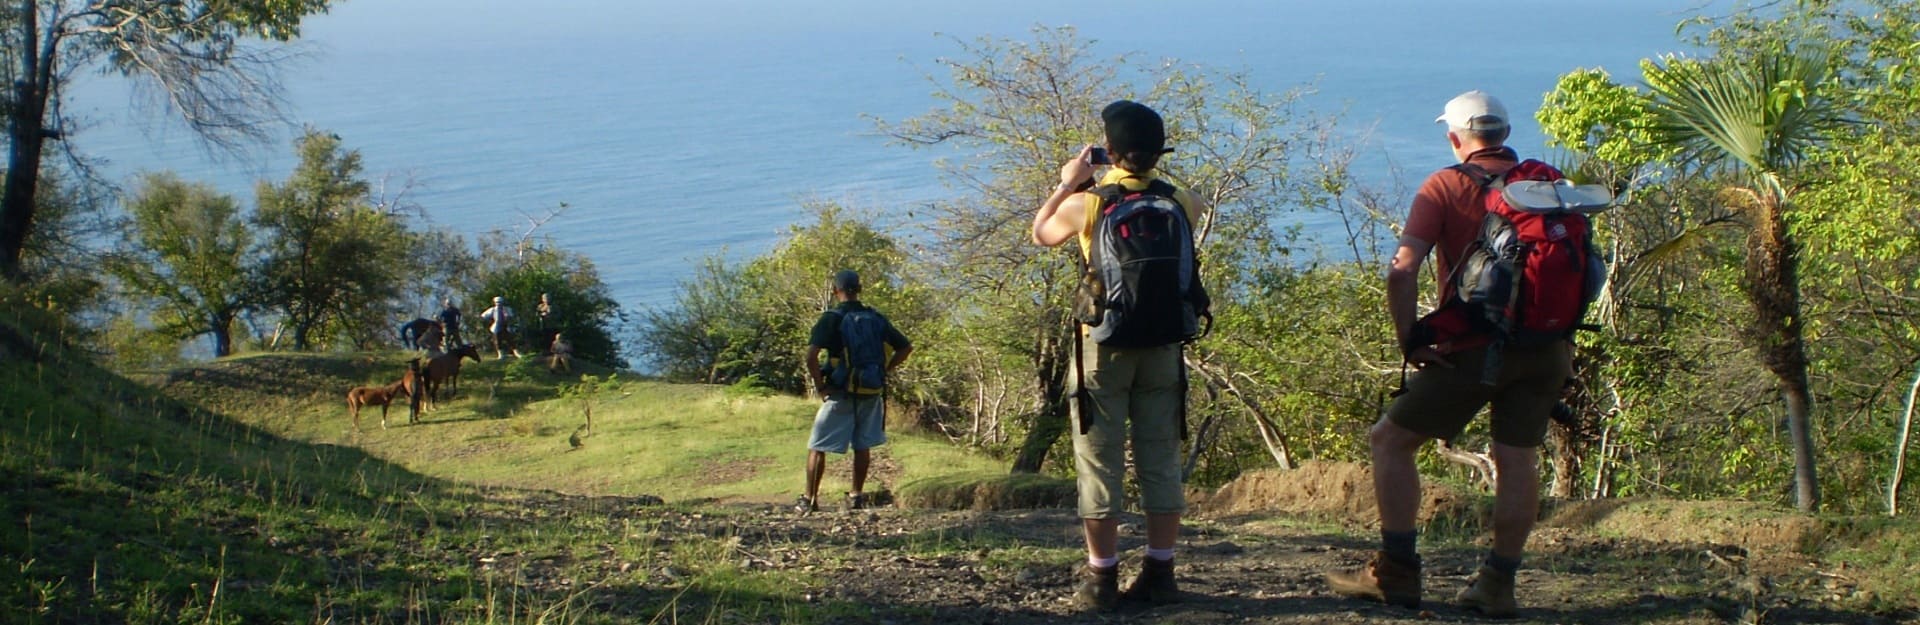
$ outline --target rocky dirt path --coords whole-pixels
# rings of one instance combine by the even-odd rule
[[[875,616],[862,622],[890,624],[923,623],[1375,623],[1482,622],[1486,620],[1450,604],[1482,556],[1484,545],[1422,546],[1427,559],[1426,604],[1417,611],[1346,600],[1328,593],[1319,577],[1324,571],[1360,563],[1373,541],[1331,525],[1268,515],[1196,520],[1181,541],[1179,578],[1186,602],[1157,608],[1129,607],[1113,614],[1079,615],[1067,603],[1080,540],[1076,519],[1070,510],[941,513],[887,508],[869,511],[823,511],[803,516],[773,505],[742,505],[739,513],[683,524],[711,536],[738,536],[744,565],[753,568],[798,568],[825,581],[808,591],[808,601],[869,605]],[[1920,623],[1915,614],[1875,614],[1837,606],[1862,604],[1843,573],[1786,555],[1751,561],[1741,549],[1728,546],[1595,537],[1548,527],[1536,534],[1531,555],[1520,575],[1522,616],[1513,623],[1890,623]],[[1122,527],[1123,583],[1136,567],[1144,539],[1137,517]]]

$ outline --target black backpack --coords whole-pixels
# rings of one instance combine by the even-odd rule
[[[885,339],[888,322],[879,312],[870,308],[862,308],[857,310],[838,312],[842,350],[829,373],[829,384],[856,395],[878,395],[884,391],[887,350]]]
[[[1115,183],[1090,190],[1101,198],[1101,208],[1090,241],[1087,266],[1075,304],[1075,319],[1093,328],[1088,336],[1098,344],[1126,348],[1151,347],[1190,341],[1204,335],[1199,319],[1211,320],[1208,296],[1200,280],[1191,224],[1183,207],[1174,199],[1175,187],[1156,179],[1143,190],[1131,191]]]

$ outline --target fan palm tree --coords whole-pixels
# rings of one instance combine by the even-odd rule
[[[1644,78],[1650,90],[1655,135],[1679,149],[1682,163],[1728,183],[1719,193],[1722,200],[1748,214],[1750,225],[1742,285],[1754,313],[1743,334],[1781,385],[1793,447],[1795,504],[1802,511],[1816,510],[1819,503],[1811,425],[1814,407],[1810,390],[1798,278],[1799,248],[1785,217],[1793,210],[1804,158],[1846,122],[1841,100],[1831,95],[1836,68],[1830,51],[1809,46],[1797,49],[1785,46],[1749,54],[1724,53],[1719,57],[1703,60],[1668,57],[1647,66]]]

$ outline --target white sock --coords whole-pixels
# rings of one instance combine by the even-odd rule
[[[1110,568],[1117,566],[1119,559],[1118,557],[1098,558],[1090,555],[1087,560],[1092,567],[1101,569]]]
[[[1173,560],[1175,548],[1158,549],[1150,547],[1146,549],[1146,557],[1159,561],[1164,562]]]

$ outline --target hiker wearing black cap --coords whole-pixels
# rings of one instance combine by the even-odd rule
[[[870,449],[885,443],[884,424],[885,380],[912,352],[912,344],[881,313],[860,303],[861,286],[858,273],[844,269],[833,276],[831,285],[837,306],[822,313],[812,328],[804,363],[813,385],[825,398],[812,427],[806,473],[806,487],[795,508],[802,515],[818,509],[818,490],[825,468],[825,453],[845,453],[850,446],[854,456],[852,490],[848,495],[848,508],[861,509],[867,504],[864,488],[871,461]],[[823,351],[829,355],[824,367],[820,357]]]
[[[1515,574],[1537,514],[1539,491],[1538,448],[1548,430],[1550,415],[1571,372],[1571,344],[1562,337],[1533,345],[1503,344],[1482,330],[1448,330],[1446,306],[1424,319],[1416,320],[1421,267],[1432,254],[1440,299],[1451,304],[1466,273],[1460,270],[1481,235],[1488,212],[1489,175],[1500,181],[1539,161],[1523,161],[1504,143],[1511,129],[1507,110],[1497,98],[1476,89],[1449,100],[1435,123],[1446,123],[1446,137],[1459,164],[1433,172],[1416,193],[1386,280],[1388,312],[1407,363],[1417,369],[1369,432],[1373,478],[1380,519],[1381,546],[1364,568],[1328,573],[1329,585],[1337,594],[1415,608],[1422,599],[1421,559],[1416,550],[1421,488],[1415,453],[1429,440],[1453,440],[1484,407],[1488,407],[1492,460],[1497,472],[1491,549],[1470,584],[1455,598],[1460,604],[1498,618],[1516,615]]]
[[[1185,504],[1180,463],[1185,395],[1185,374],[1180,345],[1190,334],[1130,341],[1103,334],[1115,330],[1110,308],[1091,313],[1076,312],[1075,433],[1073,437],[1078,478],[1078,512],[1082,519],[1088,558],[1074,596],[1075,605],[1086,610],[1111,610],[1123,599],[1165,604],[1179,599],[1172,560]],[[1192,226],[1207,208],[1196,196],[1157,177],[1155,169],[1167,149],[1164,123],[1158,113],[1144,105],[1122,99],[1102,109],[1106,145],[1086,147],[1060,167],[1060,182],[1036,211],[1032,227],[1033,241],[1052,248],[1077,237],[1090,268],[1099,265],[1095,252],[1103,223],[1110,227],[1120,205],[1147,196],[1172,214],[1185,239],[1186,262],[1191,262]],[[1118,588],[1117,530],[1125,508],[1123,484],[1129,437],[1141,493],[1140,507],[1147,514],[1147,550],[1139,572],[1123,594]],[[1088,326],[1090,314],[1105,315],[1106,323]],[[1191,287],[1198,290],[1196,269]],[[1175,295],[1172,308],[1182,306]]]

